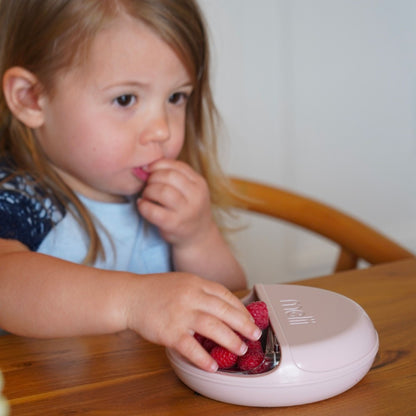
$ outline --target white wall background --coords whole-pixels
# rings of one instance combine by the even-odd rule
[[[227,172],[268,182],[311,196],[343,210],[370,224],[416,253],[416,0],[199,0],[206,15],[212,38],[214,89],[216,101],[227,127],[228,145],[224,147],[224,162]],[[248,274],[250,282],[281,282],[330,273],[335,249],[323,240],[291,229],[284,225],[274,226],[267,220],[247,215],[243,221],[251,227],[235,237],[237,253]]]

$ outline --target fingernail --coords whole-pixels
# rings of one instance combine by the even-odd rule
[[[248,348],[249,347],[245,344],[244,343],[240,349],[240,354],[238,355],[242,355],[241,356],[245,354],[247,352]]]
[[[210,367],[210,371],[212,372],[216,372],[218,370],[218,366],[217,362],[215,362],[211,364]]]
[[[257,340],[261,337],[262,333],[262,331],[258,328],[257,327],[253,334],[256,340]]]

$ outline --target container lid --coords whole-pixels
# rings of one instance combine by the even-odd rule
[[[290,360],[300,369],[311,372],[322,372],[335,370],[352,364],[361,360],[370,354],[374,354],[374,350],[378,344],[378,337],[371,321],[366,313],[357,303],[346,297],[330,291],[297,285],[265,285],[261,284],[254,287],[257,297],[268,305],[271,324],[280,344],[281,350],[281,365]]]

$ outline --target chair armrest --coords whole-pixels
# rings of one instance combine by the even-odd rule
[[[344,250],[338,262],[340,269],[350,269],[355,257],[363,259],[371,264],[375,264],[394,261],[416,256],[415,255],[376,230],[351,216],[323,203],[301,195],[276,187],[253,181],[235,177],[230,177],[231,183],[236,193],[234,197],[234,207],[265,215],[288,222],[321,235],[338,244]]]

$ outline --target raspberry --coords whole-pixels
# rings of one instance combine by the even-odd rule
[[[248,348],[247,352],[250,351],[258,351],[263,352],[263,349],[260,341],[259,340],[257,341],[246,340],[245,342]]]
[[[217,345],[211,351],[211,355],[216,361],[218,365],[219,369],[228,369],[232,367],[236,364],[238,357],[237,355],[229,351],[221,346]]]
[[[202,345],[205,338],[204,336],[198,333],[195,333],[194,336],[195,339]]]
[[[217,346],[216,342],[215,342],[208,338],[205,338],[202,344],[202,345],[206,351],[210,352],[215,346]]]
[[[217,345],[215,342],[210,339],[205,337],[202,335],[198,333],[195,333],[194,336],[197,340],[203,347],[207,352],[210,352],[213,348],[213,347]]]
[[[255,321],[255,324],[262,330],[266,329],[269,325],[269,321],[267,305],[262,301],[256,301],[247,305],[247,309],[253,317]]]
[[[259,366],[263,362],[264,358],[264,353],[260,351],[256,350],[249,350],[247,353],[242,356],[238,358],[238,360],[237,364],[240,370],[245,371],[254,369]]]

